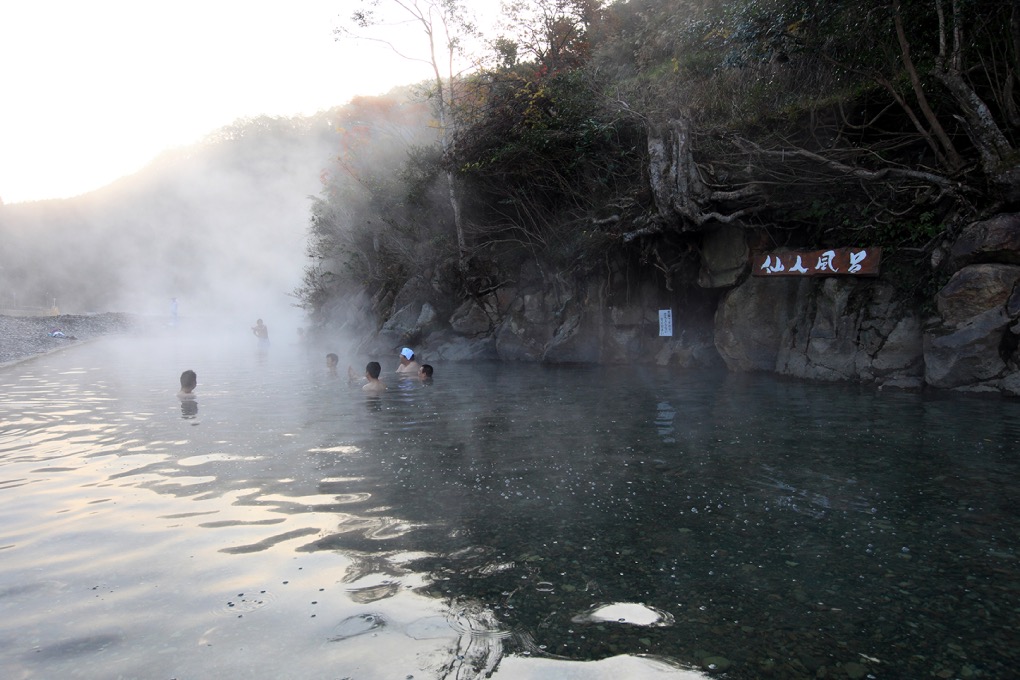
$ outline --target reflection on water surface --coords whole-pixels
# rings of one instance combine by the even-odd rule
[[[439,364],[433,385],[399,381],[383,361],[388,393],[371,398],[326,373],[320,353],[279,342],[262,354],[242,336],[227,343],[187,337],[108,339],[0,371],[0,555],[0,669],[5,677],[207,677],[215,673],[266,678],[418,678],[705,677],[1006,677],[1017,667],[1018,511],[1013,503],[1020,424],[1017,402],[895,393],[722,374],[653,369]],[[200,375],[193,409],[175,399],[177,376],[186,367]]]

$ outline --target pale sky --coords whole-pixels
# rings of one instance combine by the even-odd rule
[[[307,115],[345,103],[353,96],[381,94],[396,85],[418,82],[430,76],[429,66],[401,58],[382,43],[337,41],[333,31],[350,17],[354,0],[13,0],[0,4],[0,197],[5,203],[67,197],[94,190],[142,168],[165,149],[192,143],[241,117]],[[423,47],[421,34],[410,26],[403,37],[398,27],[390,27],[385,34],[403,47]],[[498,5],[498,0],[475,0],[478,5]]]

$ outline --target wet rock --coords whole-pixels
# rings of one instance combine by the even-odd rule
[[[939,313],[945,325],[958,327],[974,317],[993,309],[1004,307],[1010,299],[1020,278],[1020,266],[999,264],[979,264],[966,267],[957,272],[935,297]]]

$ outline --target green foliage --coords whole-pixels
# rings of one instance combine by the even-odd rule
[[[1020,40],[1002,27],[1017,26],[1016,3],[974,0],[943,3],[941,21],[932,0],[625,0],[607,4],[588,0],[524,0],[510,4],[506,32],[493,43],[493,67],[432,85],[450,95],[442,123],[445,146],[423,135],[385,149],[381,139],[346,149],[317,214],[327,229],[314,226],[322,262],[370,287],[394,289],[398,278],[443,262],[453,251],[447,172],[453,172],[471,250],[503,264],[534,257],[576,272],[615,254],[674,248],[671,232],[707,229],[726,215],[742,215],[733,222],[765,231],[776,244],[799,246],[881,245],[907,288],[925,291],[932,279],[927,261],[948,220],[972,216],[997,200],[996,188],[981,172],[980,131],[966,102],[981,98],[1006,139],[998,157],[1005,174],[1015,165],[1020,138],[1016,78]],[[683,217],[660,215],[662,195],[651,196],[648,133],[675,119],[684,121],[690,155],[677,170],[693,180],[688,195],[668,197],[682,207]],[[948,55],[958,59],[960,90],[953,92],[945,83]],[[351,112],[351,120],[378,120],[391,114]],[[955,56],[939,51],[951,48],[954,26],[963,39]],[[636,231],[657,235],[640,241],[629,237]],[[963,163],[949,159],[957,149]]]
[[[334,166],[323,174],[323,193],[313,201],[310,218],[308,255],[311,260],[301,287],[297,292],[303,305],[317,312],[331,299],[355,290],[368,290],[386,299],[385,291],[395,292],[409,276],[449,256],[451,251],[449,206],[438,183],[442,177],[441,154],[427,108],[399,97],[359,98],[340,111],[336,117],[341,143]]]
[[[453,161],[472,199],[472,219],[487,238],[512,238],[546,246],[556,242],[573,242],[570,224],[613,196],[628,192],[640,179],[640,151],[643,141],[640,131],[628,121],[612,117],[601,105],[583,70],[549,72],[541,67],[517,70],[512,79],[514,88],[497,79],[481,84],[487,104],[483,113],[459,130]]]

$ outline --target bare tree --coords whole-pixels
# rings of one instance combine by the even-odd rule
[[[421,58],[393,44],[388,38],[372,36],[366,33],[355,33],[348,29],[339,29],[337,33],[351,38],[381,42],[387,45],[403,58],[429,64],[432,69],[435,88],[432,95],[436,108],[440,132],[439,138],[444,158],[453,157],[456,121],[453,112],[458,77],[457,58],[462,52],[465,39],[476,35],[476,29],[461,0],[362,0],[362,6],[351,15],[352,23],[361,32],[379,24],[376,10],[382,1],[419,26],[427,44],[427,55]],[[467,248],[461,206],[462,202],[454,169],[447,164],[445,172],[449,198],[456,234],[460,266],[466,268]]]
[[[946,15],[943,1],[935,0],[939,21],[939,49],[933,74],[949,91],[961,112],[958,117],[977,151],[982,169],[992,184],[1003,190],[1006,200],[1015,200],[1020,197],[1020,165],[1016,148],[1011,144],[986,103],[967,79],[963,55],[965,38],[965,27],[959,0],[949,1],[950,15]],[[1016,75],[1010,74],[1004,88],[1010,91],[1004,100],[1014,105],[1011,89]],[[1020,3],[1013,2],[1012,28],[1020,21]],[[900,15],[900,1],[896,0],[895,5],[898,34],[902,35]],[[1012,38],[1014,52],[1020,44],[1020,38],[1014,34]],[[909,47],[902,36],[900,41],[905,52]],[[1007,117],[1011,107],[1006,107]]]

